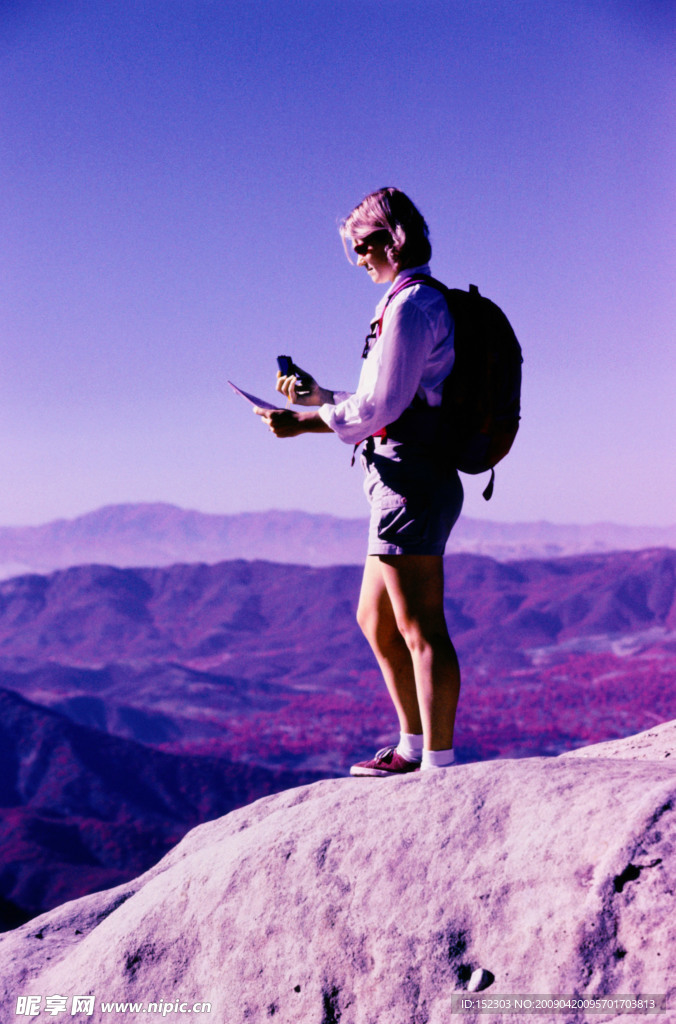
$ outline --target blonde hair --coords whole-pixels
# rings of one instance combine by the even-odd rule
[[[402,268],[426,264],[432,255],[428,227],[420,212],[406,194],[394,187],[384,187],[366,196],[341,223],[339,228],[345,250],[349,258],[348,240],[362,239],[373,232],[383,230],[390,235],[390,243],[385,245],[385,252],[390,264]]]

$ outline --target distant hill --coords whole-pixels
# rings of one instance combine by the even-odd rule
[[[45,575],[33,574],[0,581],[0,921],[7,925],[87,891],[124,880],[153,862],[192,825],[271,792],[314,778],[344,774],[349,764],[395,738],[396,720],[371,653],[354,620],[361,573],[360,566],[309,567],[243,560],[128,569],[99,565],[77,566]],[[456,750],[462,762],[558,753],[584,744],[625,736],[676,716],[676,550],[657,549],[505,563],[469,553],[446,558],[446,614],[462,661],[463,687]]]
[[[372,654],[354,621],[361,573],[360,566],[309,567],[239,560],[210,566],[197,564],[157,568],[74,567],[45,576],[23,576],[0,582],[0,684],[83,724],[173,752],[215,755],[277,769],[290,767],[336,773],[374,737],[389,739],[394,721]],[[504,563],[477,555],[450,555],[446,560],[446,616],[461,659],[465,689],[458,740],[465,758],[511,756],[529,751],[558,753],[572,745],[626,735],[634,728],[655,724],[649,714],[676,718],[676,551],[655,550]]]
[[[44,573],[74,565],[102,564],[119,566],[172,565],[178,562],[205,562],[210,565],[236,558],[308,565],[356,565],[363,562],[366,538],[366,520],[297,512],[244,512],[233,515],[213,515],[164,504],[138,504],[134,505],[111,505],[72,519],[60,519],[42,526],[0,527],[0,579],[32,572]],[[550,523],[500,523],[461,517],[449,543],[448,553],[466,552],[506,561],[517,558],[555,558],[597,551],[633,551],[650,547],[676,547],[676,527],[639,527],[600,523],[589,526],[563,526]]]
[[[0,872],[0,929],[11,927],[41,911],[82,894],[115,885],[150,867],[195,825],[266,795],[317,779],[312,772],[272,771],[246,764],[235,765],[222,758],[176,756],[75,724],[57,713],[35,705],[10,692],[0,689],[0,842],[3,868]]]

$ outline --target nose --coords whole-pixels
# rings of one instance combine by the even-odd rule
[[[357,258],[356,265],[359,266],[363,266],[367,263],[366,257],[364,254],[360,254]]]

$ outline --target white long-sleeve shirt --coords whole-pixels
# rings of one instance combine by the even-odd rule
[[[364,362],[356,392],[334,392],[335,404],[325,404],[319,407],[319,416],[345,443],[356,444],[395,421],[418,395],[431,406],[440,406],[444,380],[452,370],[454,358],[453,339],[454,327],[444,295],[435,288],[424,285],[414,285],[400,291],[387,306],[389,293],[407,278],[430,273],[428,265],[401,270],[376,308],[372,328],[379,320],[387,304],[380,335],[372,345]]]

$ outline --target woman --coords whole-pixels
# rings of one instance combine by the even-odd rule
[[[443,609],[443,557],[446,541],[462,507],[463,493],[457,472],[449,469],[437,455],[434,443],[434,413],[440,406],[443,383],[453,365],[453,325],[443,292],[422,282],[397,290],[405,281],[429,273],[430,246],[426,222],[409,198],[399,190],[387,187],[367,196],[340,225],[346,252],[348,243],[373,282],[391,285],[376,309],[367,343],[358,388],[354,394],[334,392],[324,388],[302,371],[303,394],[296,392],[297,376],[278,376],[277,389],[295,404],[318,407],[310,410],[256,410],[277,437],[289,437],[308,432],[333,432],[350,445],[365,443],[361,457],[371,514],[368,551],[356,618],[377,659],[399,719],[400,741],[351,768],[351,775],[389,776],[453,765],[453,728],[461,680],[456,653],[449,637]]]

